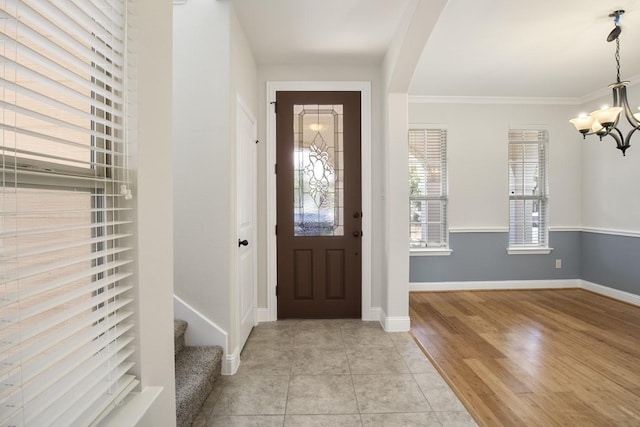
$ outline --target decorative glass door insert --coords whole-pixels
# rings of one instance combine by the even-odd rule
[[[343,105],[295,105],[293,110],[294,160],[294,236],[344,236],[344,160],[343,137]]]

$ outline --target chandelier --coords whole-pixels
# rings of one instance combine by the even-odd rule
[[[617,10],[608,16],[614,18],[615,27],[609,34],[607,38],[607,42],[616,41],[616,47],[615,56],[617,72],[617,78],[616,82],[609,85],[613,93],[613,107],[604,106],[598,110],[592,112],[588,115],[582,114],[570,121],[583,136],[596,134],[601,139],[607,135],[612,137],[615,141],[619,150],[625,155],[625,151],[630,147],[630,140],[634,132],[640,129],[640,113],[633,113],[628,104],[626,88],[630,82],[620,80],[620,54],[619,56],[620,45],[619,36],[622,30],[619,24],[620,16],[626,11],[622,10]],[[618,127],[618,122],[622,111],[632,128],[625,137]]]

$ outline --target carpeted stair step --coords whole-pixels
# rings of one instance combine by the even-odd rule
[[[215,380],[220,376],[223,351],[220,346],[192,347],[186,346],[175,356],[176,408],[177,427],[189,427],[192,423],[213,388]]]
[[[185,342],[184,335],[188,325],[187,321],[176,319],[178,320],[174,320],[174,357],[184,348]]]

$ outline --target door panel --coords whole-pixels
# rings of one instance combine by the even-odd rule
[[[313,299],[313,250],[294,250],[294,262],[293,266],[294,270],[294,293],[295,299]]]
[[[277,110],[276,128],[277,136],[277,172],[278,318],[312,318],[361,317],[361,155],[360,92],[276,92]]]
[[[346,296],[345,287],[345,278],[346,274],[345,269],[345,251],[341,249],[331,249],[326,251],[325,257],[326,261],[327,293],[327,299],[342,299]]]

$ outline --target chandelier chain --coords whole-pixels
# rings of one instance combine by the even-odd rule
[[[619,38],[616,38],[616,48],[615,55],[617,74],[617,83],[621,83],[620,76],[620,56],[619,52],[620,48],[620,43]]]

